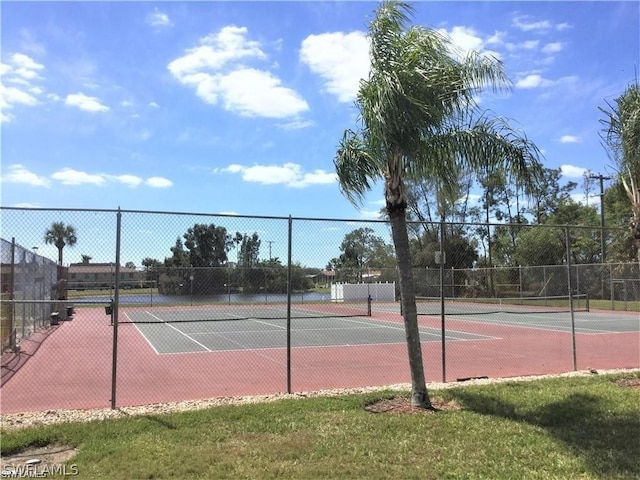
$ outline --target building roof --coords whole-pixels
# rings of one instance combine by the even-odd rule
[[[90,273],[115,273],[115,265],[108,263],[87,263],[73,263],[69,265],[69,273],[77,274]],[[120,266],[120,273],[134,273],[138,271],[135,268],[131,268]]]

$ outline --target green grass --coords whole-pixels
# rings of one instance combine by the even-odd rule
[[[613,309],[616,311],[623,311],[640,312],[640,301],[613,301]],[[597,309],[612,310],[612,304],[611,300],[602,300],[590,299],[589,303],[591,309]]]
[[[114,289],[102,288],[104,289],[78,290],[68,290],[68,299],[101,296],[107,297],[113,296]],[[120,289],[120,295],[158,295],[158,288],[152,288],[154,289],[148,288],[142,288]]]
[[[214,407],[208,410],[105,420],[88,423],[71,423],[2,432],[2,453],[7,454],[32,446],[52,444],[76,446],[80,452],[67,464],[75,464],[81,478],[137,479],[202,478],[373,479],[640,479],[640,390],[621,386],[616,383],[623,375],[595,375],[464,387],[430,392],[433,399],[456,402],[461,408],[429,414],[368,413],[364,408],[367,403],[400,394],[388,392],[326,398],[309,398],[258,404]],[[639,378],[640,373],[626,373],[624,377]]]

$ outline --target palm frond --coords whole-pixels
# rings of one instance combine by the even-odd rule
[[[530,192],[540,180],[542,172],[541,154],[535,144],[526,138],[525,134],[513,128],[503,118],[484,115],[477,120],[468,120],[464,125],[460,119],[451,120],[440,129],[434,129],[424,138],[419,161],[411,163],[408,173],[412,178],[440,178],[444,188],[454,188],[460,171],[472,170],[482,175],[498,169],[515,179],[523,186],[526,192]]]
[[[350,130],[345,130],[334,159],[334,163],[341,191],[353,205],[360,205],[366,192],[370,190],[374,181],[382,177],[382,170],[378,160],[379,156],[373,154],[363,137]]]

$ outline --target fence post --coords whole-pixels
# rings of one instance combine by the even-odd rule
[[[11,258],[10,277],[10,284],[9,288],[11,304],[11,308],[9,314],[9,330],[11,337],[11,347],[14,352],[17,346],[17,341],[15,333],[14,335],[15,323],[15,303],[13,302],[16,298],[15,297],[15,250],[16,246],[15,237],[12,237],[10,254]]]
[[[118,320],[119,300],[120,254],[121,220],[121,214],[120,207],[118,207],[116,232],[115,273],[116,276],[115,281],[114,297],[112,300],[113,336],[112,361],[112,374],[111,387],[112,391],[111,396],[111,409],[117,409],[116,396],[117,372]]]
[[[565,225],[565,237],[567,261],[566,260],[567,268],[567,274],[568,286],[570,309],[572,344],[573,367],[575,372],[577,369],[576,340],[574,312],[572,283],[571,276],[571,253],[570,242],[569,227]]]
[[[445,241],[444,232],[444,217],[441,217],[440,226],[440,256],[439,260],[440,276],[440,292],[441,314],[441,332],[442,376],[442,383],[446,382],[446,338],[445,315],[444,268],[445,264],[444,239]]]
[[[286,314],[287,328],[286,327],[287,335],[287,393],[292,394],[291,381],[291,298],[292,290],[291,286],[292,280],[292,218],[289,214],[288,223],[288,246],[287,269],[287,310]]]

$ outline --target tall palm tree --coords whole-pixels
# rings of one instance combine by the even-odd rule
[[[361,81],[356,101],[360,116],[360,129],[346,130],[340,142],[334,161],[342,192],[355,205],[361,204],[365,194],[378,179],[384,181],[384,193],[399,272],[399,281],[412,384],[411,404],[415,407],[432,408],[426,386],[419,335],[406,217],[405,179],[416,181],[433,181],[442,192],[455,190],[460,171],[488,171],[500,164],[512,174],[522,177],[524,185],[535,179],[540,166],[538,150],[534,145],[511,129],[504,120],[478,114],[474,97],[485,85],[498,90],[507,89],[509,84],[500,62],[493,58],[473,53],[461,60],[455,57],[447,40],[435,31],[421,27],[405,28],[413,9],[409,4],[389,0],[379,6],[369,27],[371,69],[367,79]]]
[[[604,126],[602,138],[605,146],[608,150],[617,167],[619,181],[623,187],[626,194],[630,201],[632,212],[630,226],[632,236],[636,243],[638,256],[640,262],[640,86],[636,80],[615,100],[615,104],[608,104],[606,108],[599,108],[606,116],[601,121]]]
[[[44,240],[46,244],[54,244],[58,250],[58,264],[63,265],[63,248],[67,245],[72,246],[76,244],[77,240],[75,228],[71,225],[65,225],[64,222],[54,222],[51,226],[45,233]]]

